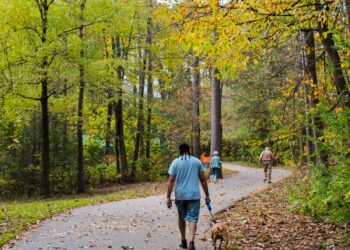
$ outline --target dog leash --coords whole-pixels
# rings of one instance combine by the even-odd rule
[[[208,202],[206,202],[207,207],[212,218],[213,220],[214,218],[214,217],[211,211],[212,211],[212,207],[210,201]]]

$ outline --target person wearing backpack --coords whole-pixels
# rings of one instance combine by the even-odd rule
[[[210,178],[213,183],[216,183],[218,175],[219,175],[219,171],[222,166],[222,163],[220,159],[218,151],[214,151],[213,153],[213,157],[212,155],[210,163],[210,168],[212,172],[212,176],[211,174]]]

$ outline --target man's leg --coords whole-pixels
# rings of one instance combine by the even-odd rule
[[[185,207],[185,201],[177,200],[175,200],[175,203],[178,209],[178,216],[179,214],[178,220],[178,224],[181,236],[181,241],[180,248],[182,248],[187,249],[186,232],[186,223],[184,219]]]
[[[272,168],[272,163],[269,163],[267,169],[267,177],[269,184],[271,182]]]
[[[178,220],[178,224],[181,236],[182,241],[183,240],[186,240],[186,223],[183,219],[179,218]]]
[[[267,167],[268,165],[263,163],[264,173],[264,181],[268,180],[267,179]]]
[[[199,216],[200,208],[200,200],[195,200],[191,202],[190,203],[187,212],[187,216],[189,223],[189,230],[190,236],[189,241],[190,239],[189,246],[189,250],[195,250],[194,241],[195,235],[197,228],[197,224]]]
[[[214,168],[214,183],[216,183],[218,174],[218,168]]]
[[[195,235],[197,228],[197,223],[195,222],[189,222],[189,227],[190,237],[190,241],[194,241]]]

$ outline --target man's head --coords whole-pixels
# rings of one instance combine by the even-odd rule
[[[179,151],[180,155],[186,154],[190,154],[190,149],[188,144],[186,143],[182,143],[179,147]]]
[[[265,150],[270,151],[270,147],[265,147]]]
[[[214,151],[213,154],[213,155],[217,155],[215,156],[219,155],[219,152],[218,151]]]

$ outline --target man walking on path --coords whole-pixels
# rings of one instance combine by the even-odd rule
[[[259,159],[264,169],[264,178],[263,182],[268,181],[268,183],[271,183],[271,177],[272,169],[272,165],[275,159],[275,157],[272,152],[271,152],[269,147],[266,147],[265,149],[260,155]]]
[[[213,154],[212,158],[211,156],[210,167],[211,171],[212,169],[211,181],[214,183],[216,183],[217,178],[219,174],[219,169],[221,168],[222,164],[221,160],[220,159],[218,151],[214,151]]]
[[[197,225],[199,217],[200,205],[200,194],[199,183],[200,181],[205,194],[205,201],[210,202],[208,187],[204,173],[204,168],[199,159],[190,155],[189,145],[184,143],[179,146],[180,157],[176,158],[172,163],[169,169],[168,174],[170,175],[167,193],[167,207],[171,209],[172,205],[171,194],[175,184],[175,201],[178,211],[178,224],[181,235],[181,242],[180,247],[186,249],[187,249],[186,231],[186,220],[189,224],[189,233],[190,237],[189,248],[191,250],[195,250],[194,241],[195,234],[197,229]]]

